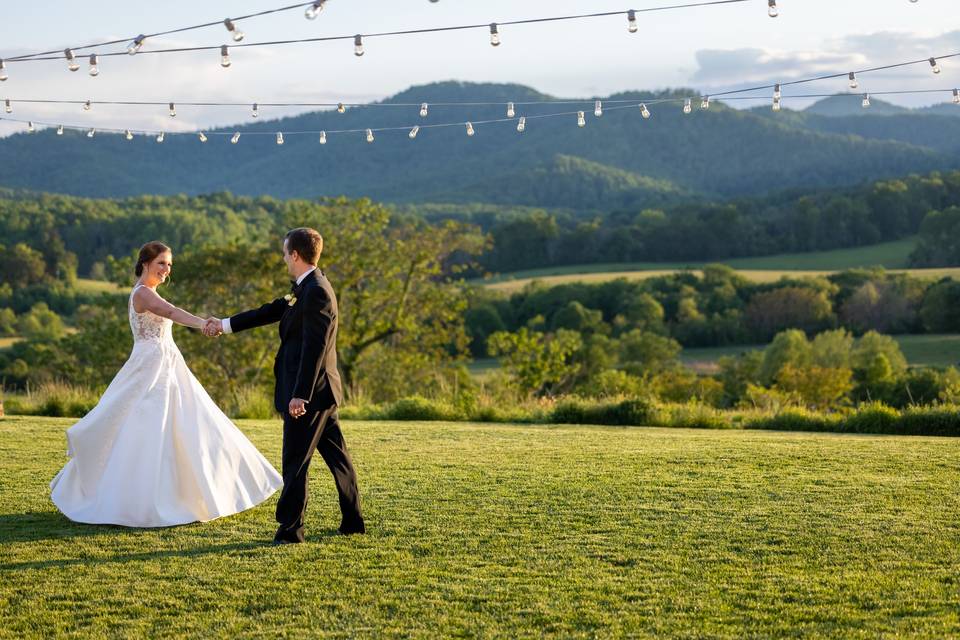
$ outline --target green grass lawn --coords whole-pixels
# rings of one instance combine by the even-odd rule
[[[369,534],[362,537],[333,536],[338,517],[331,479],[321,464],[313,470],[307,544],[275,548],[264,544],[272,534],[273,499],[249,512],[210,523],[156,531],[71,524],[49,503],[47,483],[64,461],[64,431],[70,420],[9,418],[0,421],[0,635],[11,638],[60,636],[307,637],[610,637],[946,637],[960,635],[960,442],[953,439],[585,427],[532,427],[434,423],[346,422],[345,431],[359,471]],[[272,461],[279,460],[280,430],[277,422],[240,422],[240,426]]]

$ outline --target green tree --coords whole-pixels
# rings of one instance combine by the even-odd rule
[[[28,286],[43,281],[45,277],[46,265],[43,254],[24,243],[18,243],[8,249],[0,245],[0,281],[8,283],[15,288]]]
[[[64,334],[65,326],[59,315],[51,310],[46,303],[40,302],[33,306],[30,311],[20,316],[17,322],[17,328],[20,334],[30,339],[37,340],[56,340]]]
[[[664,370],[676,364],[679,354],[682,350],[681,346],[675,339],[636,329],[621,336],[619,343],[619,359],[624,370],[633,375],[653,374]]]
[[[847,398],[847,394],[855,387],[852,381],[853,373],[849,368],[824,367],[813,365],[799,367],[788,363],[776,375],[776,388],[785,392],[797,394],[810,407],[819,411],[839,407]]]
[[[574,379],[579,368],[573,357],[582,346],[582,339],[576,332],[561,330],[551,335],[522,328],[515,333],[499,332],[491,335],[488,341],[491,355],[500,358],[501,364],[508,372],[521,392],[536,395],[554,394],[563,391]]]
[[[758,373],[761,382],[768,385],[775,381],[781,369],[788,365],[796,367],[808,366],[812,359],[812,348],[804,333],[796,328],[778,333],[764,351],[763,360]]]

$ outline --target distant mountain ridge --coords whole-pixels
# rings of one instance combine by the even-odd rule
[[[579,128],[571,105],[520,105],[551,97],[521,85],[445,82],[412,87],[382,102],[410,104],[414,107],[357,107],[340,114],[335,111],[314,112],[277,120],[246,123],[228,130],[242,132],[238,145],[230,144],[224,136],[212,136],[205,145],[192,136],[169,136],[162,145],[145,136],[128,142],[120,136],[99,134],[92,140],[77,132],[19,134],[0,140],[0,154],[9,159],[0,175],[0,186],[95,197],[119,197],[143,194],[195,194],[228,191],[244,195],[269,195],[280,198],[349,195],[395,202],[483,202],[593,210],[652,207],[689,198],[723,198],[770,193],[784,189],[844,186],[881,178],[960,167],[960,119],[931,110],[849,115],[835,100],[804,112],[732,109],[719,102],[685,116],[676,103],[651,105],[652,117],[645,121],[634,106],[593,117],[592,100],[584,102],[587,126]],[[275,144],[272,135],[243,135],[256,132],[356,129],[359,133],[329,135],[325,146],[311,136],[288,135],[282,147]],[[603,99],[638,102],[689,95],[687,91],[621,93]],[[528,115],[526,131],[518,134],[515,122],[483,122],[503,120],[506,101],[517,102],[518,115]],[[415,140],[408,139],[407,126],[453,122],[458,126],[422,129]],[[493,102],[498,105],[476,107],[438,106],[445,101]],[[364,142],[363,129],[398,128],[378,132],[373,144]],[[417,115],[420,102],[431,103],[427,119]],[[476,135],[468,138],[462,123],[474,121]],[[557,111],[567,113],[561,117],[537,118]]]

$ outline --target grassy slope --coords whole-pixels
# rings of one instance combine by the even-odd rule
[[[53,510],[46,485],[63,461],[63,430],[71,421],[33,418],[0,420],[0,635],[7,637],[66,635],[280,636],[286,634],[338,637],[467,635],[484,637],[630,635],[637,637],[873,637],[896,634],[944,637],[960,633],[960,523],[960,444],[948,439],[574,427],[545,428],[411,423],[347,423],[345,430],[359,469],[370,533],[367,537],[331,537],[337,506],[326,470],[314,469],[307,545],[269,548],[273,500],[249,512],[211,523],[163,530],[137,530],[72,524]],[[273,462],[279,459],[279,424],[244,421],[240,426]]]
[[[785,276],[802,276],[821,275],[840,270],[859,267],[882,266],[890,270],[907,271],[918,276],[940,277],[947,275],[960,278],[960,268],[940,269],[906,269],[907,257],[915,245],[915,238],[851,249],[733,259],[722,262],[736,269],[748,278],[764,282],[775,281]],[[569,266],[516,272],[491,278],[482,282],[492,289],[509,292],[518,290],[533,280],[539,280],[545,284],[552,285],[570,282],[603,282],[617,278],[642,279],[671,273],[684,269],[697,269],[706,264],[701,262],[677,263],[615,263]]]

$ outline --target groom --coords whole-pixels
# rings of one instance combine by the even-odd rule
[[[289,275],[293,277],[291,294],[255,309],[243,312],[221,320],[212,317],[203,328],[207,336],[236,332],[279,322],[280,345],[275,361],[275,408],[283,417],[282,473],[284,485],[277,505],[276,516],[279,525],[273,544],[299,543],[304,541],[304,519],[308,495],[308,469],[314,450],[318,451],[333,474],[338,493],[342,519],[339,530],[343,534],[366,533],[361,513],[357,477],[340,428],[337,410],[342,401],[341,380],[337,369],[336,338],[338,326],[338,304],[332,286],[317,266],[324,240],[315,229],[299,228],[287,232],[283,244],[283,256]]]

